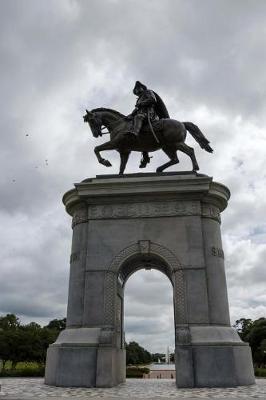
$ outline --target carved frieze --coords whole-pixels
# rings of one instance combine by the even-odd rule
[[[201,216],[205,218],[211,218],[216,220],[220,223],[221,221],[219,208],[209,204],[204,204],[200,205],[200,202],[196,201],[169,201],[167,202],[142,202],[131,204],[118,204],[96,205],[90,205],[88,208],[84,206],[74,211],[72,222],[72,227],[74,227],[78,224],[88,222],[89,220],[100,219],[133,218],[165,217],[170,216]]]
[[[88,207],[86,206],[81,206],[74,211],[72,221],[72,228],[79,224],[88,222]]]
[[[215,220],[221,223],[220,211],[218,207],[208,204],[202,204],[202,214],[201,212],[202,217],[206,218],[210,218]]]
[[[129,204],[101,205],[91,205],[89,208],[88,219],[102,219],[125,218],[139,218],[167,216],[179,216],[200,215],[200,206],[199,202],[195,201],[170,201],[166,202],[148,202]]]

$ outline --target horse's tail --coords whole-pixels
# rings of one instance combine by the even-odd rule
[[[210,143],[198,127],[199,126],[197,126],[191,122],[183,122],[184,125],[186,129],[193,137],[199,144],[200,146],[208,152],[212,153],[213,151],[209,144]]]

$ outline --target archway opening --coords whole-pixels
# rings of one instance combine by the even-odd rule
[[[156,378],[164,378],[175,379],[175,366],[174,362],[175,342],[173,292],[170,270],[159,260],[142,257],[140,259],[125,265],[119,276],[119,279],[124,288],[124,312],[122,316],[125,335],[125,340],[128,346],[127,364],[149,364],[150,374],[145,377]],[[141,360],[141,355],[135,357],[133,347],[129,347],[132,342],[137,344],[149,352],[151,355],[150,363],[145,363],[146,359]]]

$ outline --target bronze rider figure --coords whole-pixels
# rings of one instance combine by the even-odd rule
[[[169,118],[168,112],[162,100],[157,93],[149,89],[143,84],[139,81],[136,81],[135,86],[133,92],[138,98],[133,112],[126,117],[128,120],[133,119],[133,129],[132,133],[137,139],[139,136],[139,134],[144,124],[148,122],[152,124],[154,120],[155,121],[162,118]],[[143,152],[141,162],[139,168],[145,168],[148,163],[150,162],[150,158],[147,152]]]

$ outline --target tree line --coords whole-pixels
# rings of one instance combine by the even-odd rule
[[[237,320],[234,326],[243,341],[248,342],[251,348],[253,361],[255,368],[266,368],[266,318],[260,318],[254,321],[250,319],[240,318],[242,319]]]
[[[43,327],[34,322],[25,325],[21,324],[18,318],[13,314],[7,314],[7,315],[0,317],[0,358],[2,361],[2,368],[5,369],[7,361],[11,362],[11,368],[15,369],[18,362],[36,362],[44,365],[46,357],[46,352],[49,345],[55,341],[60,331],[66,327],[66,319],[57,320],[57,319],[50,321],[48,325]]]
[[[65,329],[66,323],[66,319],[55,319],[49,322],[46,326],[42,327],[38,324],[34,322],[27,324],[22,324],[16,315],[12,314],[8,314],[0,318],[0,358],[2,361],[2,367],[5,368],[6,362],[10,361],[12,369],[15,369],[18,362],[36,362],[41,364],[45,363],[47,347],[55,341],[61,330]],[[237,320],[234,326],[238,332],[242,340],[249,343],[252,353],[254,366],[262,368],[266,366],[266,318],[260,318],[254,321],[250,319],[241,318]],[[148,364],[159,360],[163,361],[165,355],[160,353],[153,354],[142,347],[136,342],[132,341],[126,345],[126,357],[127,365],[133,365]],[[174,361],[174,356],[172,353],[170,361]]]
[[[135,365],[148,364],[152,362],[159,362],[157,361],[164,362],[165,360],[165,356],[167,356],[163,353],[151,353],[147,350],[140,346],[137,342],[133,341],[128,344],[126,344],[126,364],[129,365]],[[170,362],[174,362],[174,353],[170,353]]]

